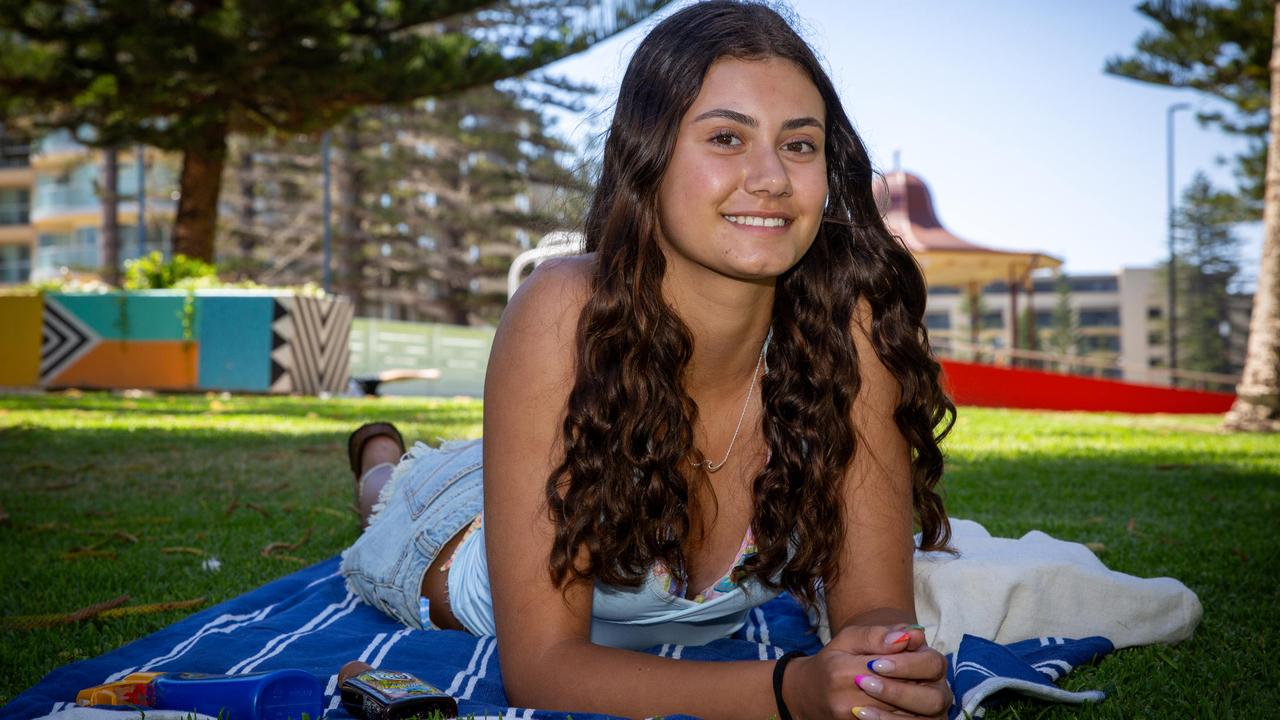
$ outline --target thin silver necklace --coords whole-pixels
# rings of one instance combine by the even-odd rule
[[[718,464],[706,459],[698,462],[690,461],[694,467],[703,467],[709,473],[714,473],[723,467],[727,461],[733,449],[740,432],[754,389],[761,367],[764,363],[766,352],[772,336],[772,328],[770,328],[761,349],[751,380],[745,402],[733,435],[723,458]]]

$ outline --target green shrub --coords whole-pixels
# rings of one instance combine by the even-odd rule
[[[133,290],[212,287],[219,285],[215,266],[199,259],[177,254],[170,260],[166,260],[161,252],[156,251],[142,257],[126,262],[124,289]]]

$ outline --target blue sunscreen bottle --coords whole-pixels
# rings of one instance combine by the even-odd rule
[[[304,713],[314,720],[320,718],[323,711],[323,689],[315,676],[302,670],[286,669],[243,675],[220,675],[197,673],[134,673],[117,682],[82,690],[77,697],[77,705],[130,705],[147,708],[189,711],[230,720],[302,720]]]

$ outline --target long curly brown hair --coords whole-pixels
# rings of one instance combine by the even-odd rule
[[[694,336],[661,295],[665,261],[658,243],[658,188],[672,154],[680,121],[699,93],[704,76],[715,60],[780,58],[792,61],[810,77],[826,104],[829,207],[810,251],[777,280],[766,374],[762,382],[763,432],[771,456],[753,483],[754,509],[751,525],[759,551],[745,563],[746,574],[767,587],[784,589],[811,605],[821,584],[836,581],[838,549],[846,536],[841,511],[844,479],[857,447],[850,409],[862,385],[851,328],[857,299],[866,298],[872,310],[871,341],[876,354],[902,386],[893,419],[912,449],[913,504],[923,550],[947,547],[950,529],[936,487],[944,467],[939,443],[954,423],[956,409],[942,389],[923,323],[927,287],[918,266],[904,245],[886,229],[873,196],[871,161],[815,54],[776,11],[755,1],[713,0],[686,7],[658,24],[639,46],[625,74],[605,146],[600,177],[585,222],[586,250],[596,252],[590,292],[577,326],[576,377],[563,426],[564,459],[547,480],[545,499],[556,531],[548,569],[558,587],[579,579],[637,587],[657,560],[681,574],[685,566],[682,548],[696,513],[690,478],[679,471],[699,456],[692,437],[699,410],[680,382],[692,354]]]

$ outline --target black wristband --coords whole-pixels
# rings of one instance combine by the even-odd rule
[[[783,677],[787,664],[794,658],[807,656],[801,651],[792,651],[783,655],[776,661],[773,673],[773,689],[778,712],[779,720],[793,720],[783,699],[782,688]]]

